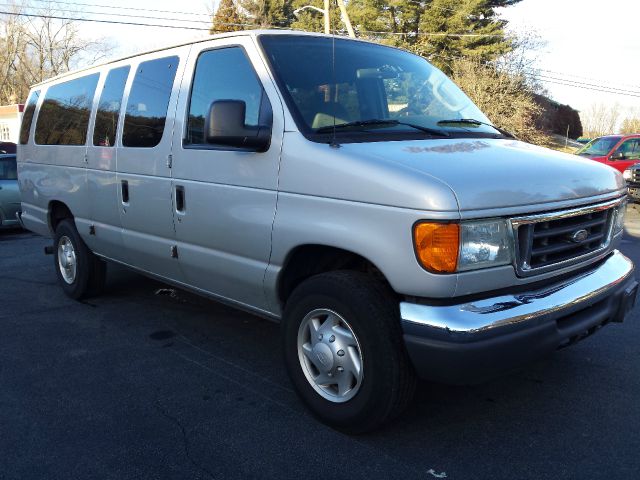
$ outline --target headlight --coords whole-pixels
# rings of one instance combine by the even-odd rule
[[[631,169],[626,169],[623,173],[623,178],[626,180],[631,180],[632,176],[632,172]]]
[[[618,207],[615,212],[615,216],[614,223],[613,233],[616,234],[622,231],[624,227],[624,222],[626,210],[626,203],[624,203]]]
[[[512,263],[512,236],[505,220],[461,223],[461,241],[458,265],[458,271],[490,267]]]
[[[450,273],[509,264],[512,260],[513,254],[513,245],[512,236],[506,221],[501,219],[498,220],[454,223],[419,222],[414,227],[414,244],[417,258],[422,266],[429,271],[437,273]]]

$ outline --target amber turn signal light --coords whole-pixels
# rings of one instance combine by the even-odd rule
[[[417,258],[422,266],[429,271],[436,273],[454,273],[457,268],[459,245],[459,224],[453,223],[440,223],[420,222],[415,225],[413,234],[414,240],[414,246]]]

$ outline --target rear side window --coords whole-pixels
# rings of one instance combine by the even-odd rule
[[[178,56],[172,56],[143,62],[138,66],[128,99],[123,131],[122,144],[127,147],[154,147],[160,143],[164,132],[169,101],[179,60]]]
[[[0,180],[17,180],[17,170],[16,157],[5,157],[0,159]]]
[[[93,145],[98,146],[110,147],[114,145],[118,120],[122,102],[123,93],[130,69],[129,65],[111,70],[108,74],[101,95],[97,111],[96,116],[93,138]]]
[[[20,144],[27,144],[36,106],[41,92],[37,90],[32,92],[29,98],[23,113],[22,121],[20,130],[19,139]]]
[[[97,73],[48,87],[44,100],[40,109],[36,125],[35,142],[41,145],[85,145],[91,106],[98,80],[99,75]]]
[[[185,144],[204,144],[204,121],[211,103],[218,100],[242,100],[246,103],[245,126],[258,126],[263,89],[249,60],[242,49],[238,47],[232,47],[203,52],[198,58],[192,88]]]

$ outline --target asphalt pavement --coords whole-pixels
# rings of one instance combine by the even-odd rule
[[[315,421],[298,401],[284,372],[279,346],[278,325],[164,285],[117,267],[110,268],[105,295],[79,303],[67,298],[57,284],[52,257],[43,255],[43,247],[51,241],[27,232],[0,232],[0,479],[280,479],[297,478],[331,480],[344,479],[640,479],[640,316],[637,308],[624,324],[607,326],[597,334],[518,373],[475,387],[450,387],[422,382],[409,412],[389,427],[368,435],[352,437],[337,432]],[[622,252],[640,263],[640,209],[630,207]]]

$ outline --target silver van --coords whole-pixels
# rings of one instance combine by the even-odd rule
[[[398,49],[362,41],[299,32],[251,31],[232,33],[127,58],[58,77],[33,87],[24,112],[18,155],[23,224],[32,231],[53,237],[54,266],[64,292],[76,299],[97,293],[105,279],[105,261],[122,264],[155,278],[280,322],[285,365],[298,395],[319,419],[343,431],[360,432],[372,429],[397,416],[411,400],[416,377],[454,383],[474,383],[518,367],[590,335],[609,322],[621,322],[633,306],[637,289],[632,262],[616,249],[622,235],[627,191],[621,174],[601,164],[523,143],[494,125],[442,72],[420,57]]]

